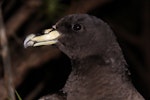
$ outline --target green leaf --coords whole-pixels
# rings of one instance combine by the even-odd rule
[[[16,90],[15,91],[15,92],[17,96],[18,99],[21,100],[22,100],[22,99]]]

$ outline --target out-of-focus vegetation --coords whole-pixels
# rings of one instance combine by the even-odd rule
[[[24,49],[23,42],[26,36],[31,33],[35,33],[40,34],[43,29],[49,28],[54,24],[62,17],[69,14],[76,13],[87,13],[101,18],[107,22],[112,28],[117,36],[129,66],[130,71],[131,69],[133,82],[137,88],[147,100],[150,99],[150,62],[150,30],[149,26],[150,26],[149,0],[4,0],[2,4],[3,19],[6,32],[11,59],[12,66],[13,78],[14,86],[23,100],[35,100],[40,97],[49,94],[53,93],[57,91],[62,88],[68,75],[70,71],[70,60],[55,47],[44,46],[46,47],[30,48]],[[6,100],[7,97],[6,86],[4,79],[4,66],[2,60],[2,48],[0,45],[0,100]]]
[[[67,9],[68,5],[62,2],[61,4],[60,0],[45,0],[45,1],[42,7],[44,9],[40,12],[44,14],[42,15],[45,15],[47,20],[48,18],[49,20],[58,18],[63,15],[65,10]]]

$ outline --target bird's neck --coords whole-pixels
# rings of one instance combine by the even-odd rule
[[[112,91],[107,90],[108,88],[115,91],[115,89],[118,89],[118,95],[122,90],[120,89],[119,91],[119,87],[122,86],[124,87],[123,90],[127,91],[125,92],[132,91],[132,84],[126,72],[127,70],[123,64],[122,65],[124,66],[119,66],[119,64],[116,60],[115,58],[111,58],[115,61],[107,61],[98,56],[94,56],[92,57],[88,57],[79,61],[80,60],[73,61],[72,63],[74,67],[73,70],[74,71],[73,73],[75,76],[76,74],[79,79],[81,78],[81,80],[83,83],[87,81],[88,83],[86,84],[90,84],[96,86],[106,92],[106,96],[109,92],[111,93]],[[133,89],[134,91],[134,88]]]
[[[129,70],[128,72],[126,61],[125,61],[121,51],[115,50],[115,49],[112,51],[107,50],[109,51],[104,53],[106,54],[97,54],[99,53],[91,55],[90,55],[83,58],[80,58],[72,60],[73,69],[78,70],[92,70],[93,68],[94,67],[98,65],[100,70],[102,68],[103,68],[107,67],[105,68],[109,67],[110,70],[114,70],[117,73],[123,74],[127,72],[129,73]]]
[[[87,58],[74,60],[73,59],[72,64],[73,68],[69,78],[68,84],[65,86],[70,87],[72,87],[71,89],[69,88],[69,90],[67,89],[64,91],[68,91],[72,93],[72,91],[78,91],[79,93],[80,95],[80,90],[79,92],[78,89],[82,89],[85,90],[86,93],[84,94],[88,94],[89,98],[94,98],[95,94],[96,96],[98,95],[100,100],[101,99],[104,100],[105,98],[108,99],[111,94],[111,100],[127,100],[126,97],[129,97],[130,94],[132,99],[129,100],[140,100],[135,97],[141,97],[133,86],[131,82],[125,72],[127,72],[126,71],[123,60],[119,61],[114,57],[112,57],[113,61],[107,59],[107,60],[102,57],[97,55],[92,55],[94,56],[85,57]],[[95,100],[97,99],[93,99],[91,100]],[[72,82],[72,84],[69,83]],[[139,99],[142,100],[144,99]],[[120,64],[121,63],[123,64]],[[123,66],[120,66],[121,65]],[[81,92],[82,94],[82,91]]]
[[[108,78],[112,76],[110,75],[122,76],[120,77],[118,77],[118,79],[120,78],[120,82],[121,81],[123,77],[124,78],[123,80],[129,79],[128,76],[130,74],[127,68],[125,59],[124,58],[121,50],[118,44],[116,43],[112,43],[111,45],[113,46],[110,46],[104,51],[99,52],[97,49],[96,51],[92,53],[88,53],[91,54],[83,57],[84,58],[80,58],[72,60],[73,71],[74,70],[76,72],[83,72],[78,74],[84,75],[89,74],[87,73],[93,72],[92,75],[93,73],[94,75],[94,71],[99,73],[96,74],[100,74],[99,77],[104,77],[103,75],[106,75]],[[101,53],[102,52],[104,53]]]

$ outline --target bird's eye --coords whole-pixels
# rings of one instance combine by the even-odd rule
[[[82,30],[80,29],[82,28],[80,24],[74,24],[72,27],[73,30],[76,31]]]

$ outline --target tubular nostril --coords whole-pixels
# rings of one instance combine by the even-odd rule
[[[56,25],[54,25],[51,27],[55,30],[56,29]]]

